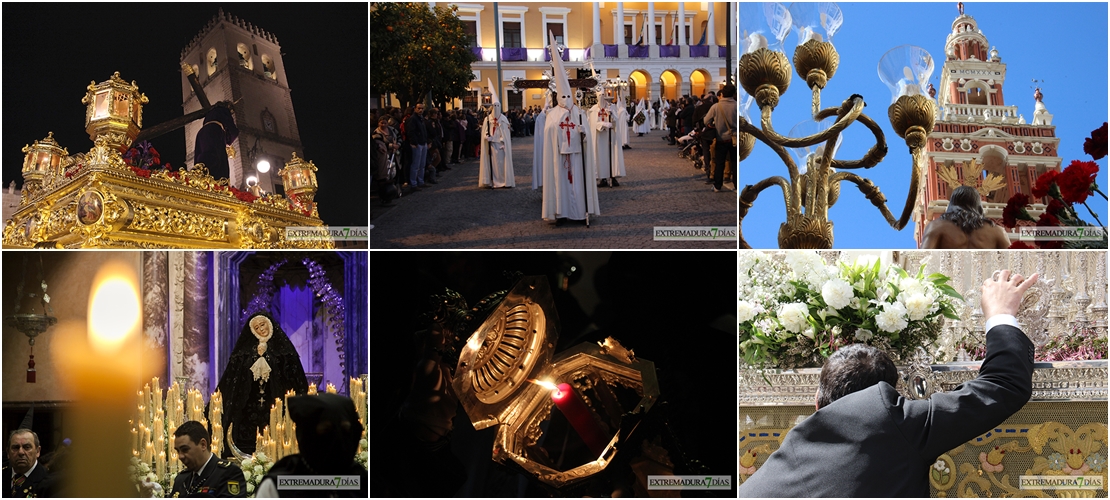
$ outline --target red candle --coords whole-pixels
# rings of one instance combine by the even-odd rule
[[[583,441],[594,455],[600,456],[610,439],[602,430],[581,398],[577,395],[568,383],[560,383],[552,393],[552,400],[577,432]]]

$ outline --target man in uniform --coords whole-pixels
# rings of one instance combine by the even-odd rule
[[[961,186],[953,190],[946,212],[926,226],[921,247],[925,249],[1005,249],[1011,245],[1005,230],[998,226],[984,215],[979,194],[975,188],[967,186]]]
[[[10,465],[3,467],[3,477],[8,481],[3,497],[47,497],[52,496],[51,489],[52,481],[50,475],[42,464],[37,461],[41,450],[39,438],[35,432],[25,428],[21,428],[12,432],[9,437],[8,460]]]
[[[226,497],[245,497],[247,493],[244,475],[241,469],[231,462],[217,457],[209,451],[210,435],[201,423],[194,421],[187,421],[177,428],[174,434],[175,438],[174,445],[180,459],[187,469],[176,476],[170,496],[175,497],[203,496]]]

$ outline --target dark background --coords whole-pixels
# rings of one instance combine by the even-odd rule
[[[443,252],[377,252],[370,262],[370,393],[370,471],[399,455],[385,446],[387,428],[408,392],[417,356],[414,332],[421,327],[415,318],[429,306],[429,296],[448,287],[462,294],[471,307],[489,293],[510,288],[512,283],[503,276],[503,270],[548,276],[561,325],[555,354],[581,342],[595,342],[612,335],[639,357],[654,362],[661,389],[660,401],[649,414],[665,409],[671,428],[689,458],[702,462],[711,474],[737,476],[735,381],[737,357],[735,321],[735,252]],[[474,432],[461,406],[457,408],[451,449],[468,468],[468,482],[455,496],[474,497],[518,496],[524,482],[498,471],[490,457],[495,428]],[[571,264],[592,274],[597,306],[578,301],[586,295],[559,291],[556,276]],[[684,496],[735,496],[733,491],[682,492]],[[483,320],[475,319],[465,339]],[[404,492],[394,489],[387,496],[404,496]],[[372,477],[372,490],[381,485]]]
[[[284,3],[216,4],[200,3],[179,4],[150,2],[121,4],[81,3],[71,4],[3,3],[4,118],[2,187],[14,180],[21,186],[22,147],[53,132],[55,139],[73,155],[93,147],[84,128],[85,105],[80,102],[90,81],[105,81],[117,70],[125,81],[134,81],[151,101],[143,107],[143,125],[149,127],[183,115],[179,58],[182,50],[221,9],[275,35],[281,48],[305,158],[316,163],[319,188],[316,198],[321,219],[328,225],[361,226],[368,225],[368,178],[364,160],[367,149],[367,3]],[[184,128],[153,139],[152,144],[175,169],[184,165]]]

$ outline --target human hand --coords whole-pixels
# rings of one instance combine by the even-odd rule
[[[988,319],[997,314],[1017,315],[1024,293],[1036,282],[1040,276],[1036,273],[1026,279],[1019,274],[1011,274],[1010,270],[995,271],[993,276],[983,282],[981,305],[984,317]]]

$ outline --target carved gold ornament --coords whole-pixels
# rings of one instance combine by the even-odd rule
[[[960,179],[954,166],[942,165],[937,170],[938,177],[949,185],[953,189],[963,186],[974,187],[981,196],[986,197],[995,191],[1005,186],[1005,181],[1003,176],[997,174],[989,173],[983,179],[983,167],[973,158],[964,168],[964,178]]]

